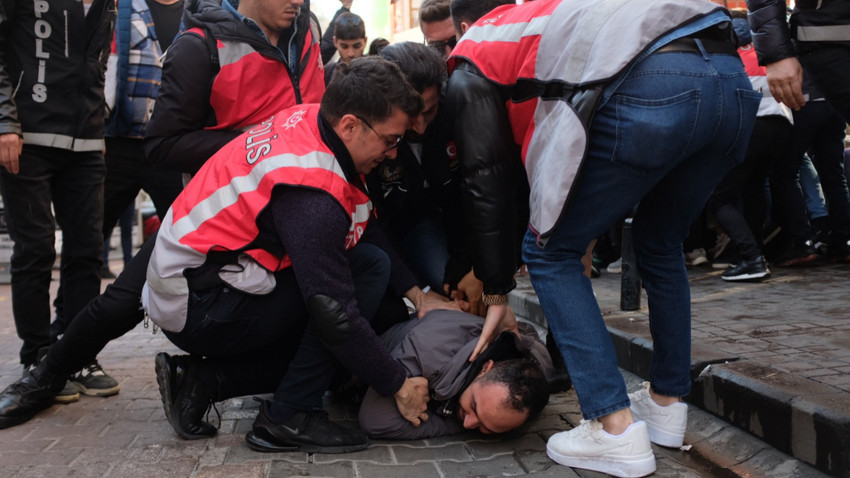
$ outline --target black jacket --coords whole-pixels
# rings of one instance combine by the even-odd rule
[[[749,19],[753,33],[753,41],[757,51],[760,65],[766,65],[787,58],[795,56],[797,51],[793,42],[797,37],[796,32],[799,27],[818,26],[850,25],[850,2],[843,0],[798,0],[790,20],[790,26],[786,19],[786,5],[784,1],[776,0],[746,0],[750,12]],[[804,42],[797,42],[797,49],[804,49],[808,47]],[[846,46],[850,46],[850,42],[839,42]]]
[[[183,20],[186,31],[196,27],[212,35],[212,40],[190,33],[179,36],[169,49],[163,67],[162,82],[153,113],[146,129],[144,149],[149,162],[173,170],[194,173],[220,148],[243,132],[231,129],[206,129],[221,123],[210,104],[213,82],[221,69],[217,51],[213,53],[216,39],[245,43],[265,57],[285,62],[280,50],[270,44],[248,25],[223,8],[220,0],[187,0]],[[313,28],[310,15],[301,13],[290,28],[281,35],[279,46],[293,41],[299,55],[312,45],[305,45],[307,34]],[[290,81],[295,91],[296,103],[301,103],[300,79],[299,74],[306,66],[301,64],[298,71],[290,71]],[[309,1],[305,1],[302,12],[309,12]],[[313,57],[310,64],[318,64],[318,57]],[[246,109],[255,106],[245,104]],[[293,106],[294,102],[281,107]]]
[[[514,276],[519,264],[521,238],[527,229],[529,214],[529,185],[522,161],[520,147],[515,142],[505,105],[511,94],[510,88],[498,86],[481,75],[473,65],[463,61],[450,76],[447,97],[448,114],[455,122],[453,129],[459,153],[463,163],[463,201],[465,209],[477,213],[468,215],[465,224],[468,236],[469,250],[476,277],[483,282],[485,294],[506,294],[516,286]],[[459,111],[458,105],[466,105]],[[496,195],[490,192],[501,191]]]
[[[103,93],[105,65],[109,54],[115,18],[114,0],[95,0],[86,16],[80,0],[0,0],[0,104],[0,133],[15,133],[23,135],[25,143],[79,151],[97,151],[103,148],[105,105]]]
[[[471,266],[465,247],[464,217],[461,199],[461,171],[455,145],[451,138],[449,127],[441,105],[437,118],[427,128],[421,144],[421,165],[407,141],[401,143],[396,158],[386,159],[366,177],[371,199],[377,211],[378,221],[388,232],[391,239],[397,244],[426,216],[438,217],[447,233],[450,258],[444,281],[454,287]]]

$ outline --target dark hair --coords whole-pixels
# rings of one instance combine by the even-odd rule
[[[339,63],[321,101],[320,112],[329,123],[336,125],[340,118],[346,114],[351,114],[364,118],[373,125],[387,120],[397,108],[412,118],[420,114],[423,108],[423,101],[420,94],[416,91],[398,67],[394,63],[377,56],[365,56],[352,60],[349,65]]]
[[[377,55],[387,46],[391,43],[386,39],[382,37],[378,37],[373,40],[370,44],[368,51],[368,55]]]
[[[365,38],[365,25],[361,17],[355,14],[347,12],[340,14],[334,22],[334,37],[339,40],[352,40]]]
[[[450,13],[452,17],[455,30],[461,32],[461,22],[465,22],[471,24],[473,23],[497,7],[508,4],[515,4],[515,0],[451,0]]]
[[[387,46],[380,52],[380,56],[395,63],[407,77],[417,91],[421,93],[427,88],[436,84],[439,88],[446,79],[446,64],[441,54],[434,49],[419,43],[409,42],[403,42]]]
[[[419,9],[419,19],[420,23],[427,22],[427,23],[443,21],[451,17],[451,9],[450,11],[451,0],[423,0]]]
[[[528,422],[538,416],[548,402],[550,393],[547,380],[540,366],[528,359],[512,359],[503,361],[496,362],[492,368],[478,379],[486,383],[501,383],[507,385],[509,391],[508,404],[512,408],[521,412],[528,411]]]

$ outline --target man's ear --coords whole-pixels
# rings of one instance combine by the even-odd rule
[[[462,21],[460,24],[461,28],[461,36],[466,33],[467,30],[471,27],[471,23]]]
[[[495,364],[495,362],[491,359],[484,363],[480,372],[476,378],[480,377],[488,372],[492,369]]]
[[[334,129],[339,137],[346,143],[350,142],[353,139],[356,132],[357,126],[360,121],[354,114],[346,114],[342,116]]]

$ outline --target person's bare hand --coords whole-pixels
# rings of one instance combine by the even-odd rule
[[[452,292],[452,297],[463,311],[482,317],[486,315],[487,307],[481,299],[483,288],[483,283],[475,277],[474,273],[471,269],[458,283],[457,290]]]
[[[450,300],[446,297],[432,290],[424,292],[416,285],[404,294],[413,304],[417,312],[417,316],[421,318],[432,310],[460,310],[459,306],[454,302]]]
[[[394,396],[397,407],[401,415],[415,427],[417,427],[428,420],[427,407],[427,402],[429,401],[428,380],[423,377],[408,377],[399,390]]]
[[[23,140],[17,133],[8,133],[6,134],[0,134],[0,165],[12,174],[17,174],[19,170],[20,163],[19,163],[22,150]]]
[[[806,102],[802,92],[803,74],[803,69],[796,57],[790,57],[770,64],[766,66],[768,82],[771,94],[778,101],[795,110],[798,110],[804,106]]]
[[[511,331],[519,335],[516,316],[508,304],[502,304],[500,305],[490,305],[488,308],[483,329],[475,348],[470,356],[469,361],[473,361],[490,343],[504,331]]]

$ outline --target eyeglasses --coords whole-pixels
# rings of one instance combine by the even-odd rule
[[[427,46],[437,49],[440,53],[444,53],[447,47],[451,50],[453,50],[457,44],[457,38],[453,36],[443,40],[438,40],[426,42]]]
[[[375,130],[372,126],[365,118],[356,115],[354,116],[361,121],[380,139],[384,142],[387,147],[384,151],[385,153],[397,148],[402,140],[402,136],[398,136],[390,139],[379,133]]]

